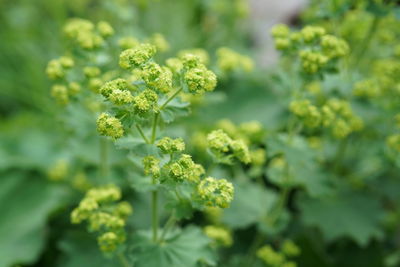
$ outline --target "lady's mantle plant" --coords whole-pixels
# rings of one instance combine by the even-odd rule
[[[111,256],[117,255],[122,265],[129,266],[134,263],[138,266],[194,266],[198,263],[213,264],[212,253],[206,252],[214,247],[200,229],[192,226],[181,229],[174,226],[177,221],[190,218],[194,210],[202,210],[208,207],[227,208],[233,199],[234,191],[233,185],[225,179],[218,179],[206,175],[207,172],[202,165],[195,163],[191,155],[185,153],[185,143],[182,138],[166,135],[168,124],[181,114],[187,115],[189,103],[181,101],[181,95],[201,95],[214,90],[217,84],[216,75],[206,67],[202,58],[188,51],[168,60],[166,66],[158,64],[155,59],[157,50],[156,45],[126,37],[118,41],[119,45],[125,49],[120,52],[119,58],[110,59],[105,63],[100,60],[105,57],[110,57],[109,47],[115,41],[112,37],[114,30],[105,22],[98,23],[96,27],[89,21],[74,19],[64,29],[75,50],[70,56],[50,61],[47,70],[49,77],[57,81],[52,90],[53,97],[62,105],[67,105],[71,99],[84,105],[85,99],[89,99],[98,107],[92,111],[97,114],[97,132],[103,137],[115,142],[117,146],[128,149],[131,163],[127,168],[135,169],[135,177],[131,178],[134,188],[151,196],[150,212],[151,226],[149,230],[127,230],[128,222],[127,218],[133,212],[129,202],[121,201],[122,195],[121,190],[113,184],[106,184],[90,189],[70,216],[74,225],[87,221],[89,232],[97,232],[99,248],[107,255]],[[237,158],[246,161],[250,160],[245,144],[229,139],[229,146]],[[205,233],[226,245],[233,242],[227,237],[216,235],[216,231],[211,228],[206,228]],[[164,226],[160,226],[160,213],[170,212],[170,217]],[[103,177],[108,175],[107,160],[100,162]],[[167,44],[158,37],[156,43],[165,48]],[[173,258],[171,253],[175,250],[179,250],[180,256]],[[185,244],[187,239],[196,240],[197,244]],[[164,255],[157,258],[157,253]]]

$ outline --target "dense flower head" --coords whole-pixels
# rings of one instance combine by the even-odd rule
[[[248,148],[246,144],[243,140],[234,140],[227,134],[223,130],[219,129],[213,131],[207,135],[207,143],[211,153],[219,160],[223,162],[229,163],[232,157],[233,157],[244,163],[250,163],[251,159],[250,154]]]
[[[146,156],[145,158],[144,156],[142,163],[143,161],[144,171],[145,175],[151,175],[155,178],[158,178],[160,175],[160,165],[159,167],[160,160],[156,158],[153,156]]]
[[[100,249],[104,252],[109,253],[114,251],[125,241],[126,237],[124,228],[126,224],[127,217],[132,213],[132,208],[128,202],[118,202],[121,198],[121,192],[119,188],[112,184],[90,189],[85,195],[85,196],[80,202],[77,208],[74,209],[71,214],[71,222],[74,224],[78,224],[84,221],[88,222],[88,228],[90,232],[99,232],[98,242]]]
[[[101,94],[105,97],[109,97],[111,93],[115,90],[119,90],[123,91],[124,90],[128,90],[130,87],[129,82],[128,84],[127,80],[120,78],[118,78],[111,81],[106,82],[99,90]]]
[[[375,79],[366,79],[355,83],[353,90],[353,94],[358,97],[361,97],[373,99],[374,98],[380,96],[381,92],[378,81]]]
[[[120,242],[118,237],[116,233],[112,232],[107,232],[98,237],[98,242],[100,249],[104,252],[111,252],[116,250]]]
[[[86,77],[91,78],[96,77],[100,75],[101,71],[98,67],[90,66],[88,66],[84,68],[83,71]]]
[[[257,257],[259,257],[262,261],[268,265],[273,266],[282,266],[283,263],[284,265],[285,259],[285,258],[283,254],[276,251],[270,246],[268,245],[266,245],[257,250]]]
[[[317,26],[306,26],[300,31],[302,36],[303,40],[308,43],[311,42],[318,40],[320,38],[325,35],[326,32],[324,28]]]
[[[233,199],[234,189],[233,185],[225,179],[216,179],[212,177],[207,177],[201,181],[198,185],[197,190],[198,195],[203,202],[207,206],[213,206],[223,208],[227,208]]]
[[[74,60],[70,57],[64,56],[57,59],[50,60],[47,66],[46,71],[47,74],[49,78],[53,80],[60,79],[64,78],[66,74],[66,71],[74,66]]]
[[[97,23],[97,29],[101,36],[105,38],[112,36],[114,34],[114,30],[110,24],[108,22],[104,21],[101,21]]]
[[[253,70],[254,64],[251,58],[240,54],[231,49],[230,49],[226,47],[222,47],[217,50],[217,64],[220,69],[227,72],[232,71],[236,69],[240,69],[249,72]]]
[[[349,54],[349,46],[346,41],[333,35],[327,34],[324,28],[317,26],[307,26],[297,32],[295,31],[292,32],[286,25],[276,25],[272,30],[272,35],[274,38],[276,49],[286,52],[286,55],[293,56],[297,55],[300,59],[302,68],[305,73],[310,74],[322,73],[326,70],[325,66],[330,62],[334,60],[345,56]]]
[[[68,84],[68,94],[72,96],[77,95],[81,90],[81,85],[79,83],[75,82],[71,82],[69,83]]]
[[[157,107],[158,95],[153,91],[149,89],[146,89],[139,94],[133,98],[133,104],[136,112],[140,115],[142,115],[150,111],[157,111]]]
[[[63,105],[67,105],[69,101],[69,99],[68,88],[64,85],[58,84],[56,84],[52,86],[51,91],[51,96],[55,99],[58,104]]]
[[[296,100],[291,102],[289,108],[292,112],[303,120],[306,125],[312,128],[317,127],[320,125],[321,119],[321,115],[317,107],[311,104],[309,100]]]
[[[172,86],[172,75],[173,77],[171,70],[168,68],[159,66],[157,63],[153,62],[148,62],[148,63],[144,65],[142,69],[141,74],[142,79],[146,82],[146,84],[158,91],[162,93],[167,93],[171,90]]]
[[[275,38],[285,38],[289,36],[290,30],[288,26],[284,24],[277,24],[273,26],[271,30],[271,35]]]
[[[333,58],[342,57],[348,54],[349,52],[349,47],[346,41],[343,40],[332,35],[326,35],[322,37],[321,42],[322,49],[329,58]]]
[[[209,92],[214,90],[217,84],[217,80],[216,76],[213,72],[209,70],[203,65],[199,65],[199,66],[190,69],[186,71],[184,75],[184,79],[188,86],[189,92],[193,93],[194,94],[200,94],[205,92]]]
[[[185,150],[185,144],[182,138],[179,138],[173,139],[169,137],[164,137],[158,141],[156,145],[160,149],[162,153],[167,154],[171,154],[177,152],[181,152]]]
[[[104,42],[101,30],[105,30],[104,22],[100,23],[98,27],[99,33],[97,32],[93,23],[87,20],[77,18],[73,18],[68,21],[64,28],[64,33],[65,31],[66,36],[78,44],[82,48],[87,50],[91,50],[100,47]],[[110,29],[106,29],[108,30],[102,33],[110,33]]]
[[[156,51],[156,47],[150,44],[144,43],[138,45],[133,48],[127,49],[123,51],[120,55],[119,62],[120,67],[124,69],[129,69],[133,67],[137,67],[142,65],[148,61],[155,55]]]
[[[89,88],[92,91],[96,93],[98,93],[100,89],[103,84],[103,80],[100,78],[96,77],[94,78],[90,78],[88,82]]]
[[[120,120],[106,113],[101,113],[97,120],[97,130],[101,135],[106,136],[113,137],[111,138],[117,139],[123,136],[124,132],[124,130],[122,124]]]
[[[217,246],[222,246],[227,247],[231,246],[233,242],[232,237],[232,235],[230,231],[223,227],[213,225],[209,225],[205,227],[204,228],[204,233],[215,242]]]
[[[207,137],[208,147],[212,150],[214,150],[220,152],[227,152],[229,151],[232,140],[223,130],[219,129],[212,132],[207,135]]]
[[[199,48],[196,48],[192,49],[187,49],[179,51],[178,56],[179,58],[183,58],[186,55],[192,55],[196,56],[201,64],[208,65],[210,60],[210,58],[208,53],[206,50]]]
[[[323,68],[328,61],[328,57],[323,54],[320,52],[316,52],[309,50],[301,50],[299,54],[303,68],[306,73],[313,74],[317,72]]]
[[[202,65],[201,60],[201,59],[198,55],[190,53],[184,53],[186,54],[182,54],[179,58],[181,60],[182,64],[185,69],[189,69],[199,67],[197,66]]]
[[[186,154],[182,154],[178,160],[171,164],[166,166],[168,169],[169,175],[175,180],[179,182],[187,181],[189,182],[193,182],[197,183],[200,179],[200,178],[205,172],[204,168],[199,164],[197,164],[192,160],[191,156]]]
[[[243,140],[232,140],[231,144],[230,145],[232,152],[233,150],[233,155],[240,161],[247,164],[251,162],[251,159],[249,151],[247,146]]]
[[[291,240],[286,240],[282,243],[281,248],[281,250],[285,255],[289,257],[298,256],[301,252],[300,248]]]
[[[261,166],[265,163],[267,158],[266,157],[266,152],[264,149],[258,148],[260,149],[252,150],[250,152],[251,163],[256,166]]]
[[[112,91],[108,98],[110,101],[116,105],[121,105],[128,104],[133,102],[133,97],[130,91],[126,90],[121,90],[117,89]]]

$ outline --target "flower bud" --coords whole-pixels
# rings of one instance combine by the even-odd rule
[[[97,120],[97,130],[101,135],[106,136],[113,137],[111,138],[117,139],[123,136],[124,132],[124,130],[122,124],[120,120],[106,113],[101,113]]]

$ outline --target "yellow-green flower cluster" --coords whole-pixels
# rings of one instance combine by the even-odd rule
[[[183,77],[186,84],[190,93],[195,94],[201,94],[205,92],[209,92],[214,90],[217,84],[217,80],[216,76],[212,71],[207,69],[205,65],[200,62],[200,58],[194,55],[190,54],[186,54],[181,58],[182,62],[184,71]]]
[[[197,56],[202,64],[207,65],[209,64],[210,58],[208,53],[206,50],[199,48],[195,48],[193,49],[188,49],[182,50],[178,52],[178,56],[179,58],[183,58],[185,55],[189,54]]]
[[[157,64],[158,63],[152,62],[148,62],[150,63],[145,64],[142,69],[141,74],[142,79],[146,82],[147,85],[162,93],[167,93],[171,90],[172,86],[172,73],[170,69],[166,67],[162,67]]]
[[[104,39],[114,34],[114,30],[108,23],[104,21],[100,21],[96,26],[90,21],[78,18],[74,18],[69,20],[65,26],[64,29],[66,36],[76,43],[82,48],[88,50],[95,49],[101,47],[104,43]]]
[[[113,185],[108,185],[89,190],[79,204],[71,213],[71,222],[74,224],[78,224],[87,221],[89,230],[99,232],[98,241],[101,250],[106,253],[110,253],[116,250],[125,240],[126,236],[124,228],[125,226],[127,217],[132,213],[132,209],[129,203],[125,202],[118,202],[121,198],[121,193],[119,188]]]
[[[46,69],[46,73],[50,79],[55,80],[64,78],[66,74],[66,71],[74,66],[74,60],[70,57],[64,56],[57,59],[50,60],[48,64]]]
[[[51,91],[51,96],[55,99],[58,104],[63,105],[63,106],[68,104],[69,100],[68,88],[64,85],[58,84],[56,84],[52,86]]]
[[[225,72],[230,72],[236,69],[239,69],[248,72],[252,71],[254,67],[254,63],[252,59],[250,57],[242,55],[238,53],[233,50],[226,47],[222,47],[217,50],[217,64],[220,70],[224,71]]]
[[[197,164],[192,160],[191,156],[186,154],[182,154],[178,160],[171,164],[169,164],[165,166],[168,170],[169,175],[176,181],[182,182],[185,181],[193,182],[197,183],[205,172],[204,168],[199,164]]]
[[[100,114],[97,120],[97,130],[101,135],[106,136],[113,137],[111,138],[117,139],[123,136],[124,132],[124,130],[121,121],[115,117],[112,116],[106,113],[101,113],[103,114]]]
[[[225,208],[227,208],[233,199],[234,189],[233,185],[225,179],[216,179],[212,177],[208,177],[199,182],[197,189],[197,193],[201,201],[207,206]]]
[[[134,67],[138,67],[142,65],[148,61],[154,56],[156,52],[156,48],[152,45],[147,43],[143,43],[138,45],[133,48],[127,49],[123,51],[120,55],[119,62],[120,67],[124,69],[130,69]]]
[[[227,119],[224,119],[217,122],[216,127],[221,129],[227,133],[230,136],[235,139],[240,139],[244,141],[248,145],[255,143],[263,142],[264,140],[265,132],[260,122],[256,121],[250,121],[241,123],[237,126],[231,121]]]
[[[257,250],[257,255],[263,262],[269,266],[274,267],[296,267],[297,265],[295,262],[288,259],[289,258],[297,256],[301,253],[300,249],[293,241],[289,240],[285,240],[282,245],[280,251],[277,251],[269,245],[266,245]]]
[[[177,152],[181,152],[185,150],[185,144],[182,138],[179,138],[173,139],[169,137],[164,137],[158,141],[156,145],[160,149],[162,153],[167,154],[171,154]]]
[[[324,28],[316,26],[306,26],[298,32],[291,32],[287,25],[279,24],[272,28],[271,33],[274,38],[276,49],[290,53],[297,54],[300,59],[303,70],[309,74],[314,74],[320,72],[329,62],[331,60],[346,56],[349,52],[349,46],[344,40],[335,36],[327,34]]]
[[[204,228],[204,232],[208,237],[214,241],[217,246],[229,247],[233,244],[232,236],[231,232],[227,229],[223,227],[213,225],[209,225],[205,227]]]
[[[247,164],[251,162],[250,154],[248,148],[246,144],[243,140],[239,139],[240,140],[234,140],[226,134],[223,130],[219,129],[220,130],[215,130],[208,134],[207,137],[208,147],[212,153],[216,156],[217,159],[224,161],[224,158],[228,160],[232,157],[234,157],[240,161]]]
[[[156,158],[153,156],[146,156],[145,158],[144,156],[142,163],[143,161],[144,171],[145,175],[151,175],[155,178],[159,178],[160,176],[160,165],[159,167],[160,160]]]
[[[387,146],[397,152],[400,152],[400,134],[396,134],[389,136],[386,140]]]
[[[302,120],[307,127],[313,128],[317,127],[320,125],[322,117],[320,112],[316,106],[312,105],[310,101],[306,99],[302,100],[295,100],[290,103],[289,110]]]
[[[133,99],[133,103],[135,110],[139,115],[143,115],[151,111],[157,112],[158,110],[158,105],[157,107],[158,99],[158,95],[153,91],[149,89],[147,89],[136,95]]]
[[[301,50],[299,54],[303,70],[307,73],[312,74],[316,73],[322,69],[326,64],[328,62],[329,58],[321,53],[322,52],[307,50]]]
[[[291,102],[289,107],[290,111],[300,118],[307,127],[314,128],[321,126],[331,128],[332,134],[338,138],[344,138],[354,131],[360,130],[363,126],[362,120],[358,117],[354,115],[349,103],[346,101],[333,98],[327,101],[321,108],[312,105],[310,101],[306,99],[302,100],[296,100]]]
[[[83,71],[86,77],[88,78],[92,78],[96,77],[100,75],[101,71],[98,67],[92,66],[87,66],[85,67],[84,67]]]
[[[377,97],[380,96],[381,92],[378,82],[374,79],[367,79],[358,82],[354,84],[353,94],[358,97],[370,98],[372,99]]]
[[[391,97],[400,95],[400,60],[396,59],[383,59],[385,60],[380,60],[375,63],[373,67],[373,75],[376,77],[378,86],[380,87],[381,95]]]

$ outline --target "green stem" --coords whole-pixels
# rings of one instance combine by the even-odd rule
[[[137,124],[135,125],[137,129],[144,141],[148,144],[150,143],[147,137],[145,136],[143,131],[141,127]]]
[[[354,65],[356,68],[359,64],[364,55],[367,50],[374,35],[378,27],[379,21],[380,21],[379,17],[375,16],[373,19],[373,20],[368,32],[364,38],[361,44],[361,47],[355,59],[355,63]]]
[[[120,262],[122,267],[130,267],[130,266],[124,254],[123,253],[119,253],[118,256],[118,258]]]
[[[161,234],[160,238],[160,242],[162,242],[165,238],[170,229],[172,228],[175,223],[176,220],[175,215],[175,211],[176,210],[172,211],[171,215],[165,224],[165,226],[163,228],[163,232]]]
[[[157,125],[158,123],[159,113],[156,113],[154,116],[153,122],[152,131],[151,137],[150,144],[154,144],[156,137]]]
[[[152,193],[152,227],[153,241],[156,242],[157,242],[158,238],[158,191],[156,190],[155,189]]]
[[[165,103],[161,105],[160,110],[164,109],[166,105],[176,97],[183,89],[183,87],[182,87],[178,89],[164,102]]]
[[[100,152],[100,160],[99,164],[100,170],[100,177],[101,177],[103,181],[107,179],[109,170],[108,157],[108,146],[107,139],[102,137],[100,139],[100,148],[99,146]]]

